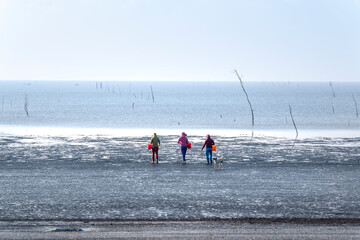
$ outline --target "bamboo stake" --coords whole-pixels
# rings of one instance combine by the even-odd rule
[[[154,94],[153,91],[152,86],[150,86],[151,90],[152,97],[153,103],[155,102],[154,98]]]
[[[335,99],[336,96],[334,90],[332,86],[332,82],[330,81],[329,83],[332,90],[332,94]]]
[[[29,117],[28,106],[28,96],[26,92],[25,94],[25,98],[24,109],[26,113],[27,117]]]
[[[352,94],[352,97],[355,104],[356,114],[357,118],[359,116],[358,112],[358,108],[357,103],[355,99],[354,94]]]
[[[331,88],[332,92],[332,95],[335,99],[336,96],[333,88],[332,83],[333,82],[329,81],[329,84]],[[332,107],[333,114],[335,114],[335,110],[333,104]]]
[[[240,81],[241,86],[246,96],[248,103],[249,104],[252,116],[252,126],[254,126],[254,115],[252,106],[247,93],[245,89],[241,78],[238,73],[236,69],[234,71]]]
[[[296,131],[296,135],[295,140],[296,140],[298,136],[298,132],[297,127],[292,114],[292,110],[290,104],[289,106],[290,114],[294,127]]]

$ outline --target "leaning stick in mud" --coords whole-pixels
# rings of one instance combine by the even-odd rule
[[[26,113],[27,117],[29,117],[28,106],[28,96],[26,92],[25,94],[25,98],[24,109]]]
[[[336,96],[334,90],[332,86],[332,82],[330,80],[329,84],[332,90],[332,94],[335,99]]]
[[[151,90],[152,97],[153,103],[155,102],[154,99],[154,95],[153,91],[152,86],[150,86]]]
[[[241,86],[245,94],[250,107],[251,112],[252,116],[252,126],[254,126],[254,115],[252,106],[247,93],[244,87],[242,80],[237,71],[238,70],[234,70],[235,73],[240,81]]]
[[[294,127],[296,131],[296,135],[295,140],[296,140],[298,136],[298,132],[297,127],[292,114],[292,110],[290,104],[289,106],[290,114]]]
[[[355,99],[354,94],[352,94],[352,97],[355,104],[356,114],[357,118],[359,114],[358,113],[358,108],[357,103]]]
[[[333,97],[335,98],[336,96],[334,90],[332,86],[332,82],[330,81],[329,80],[329,84],[331,88]],[[333,114],[335,114],[335,110],[333,104],[332,107]]]

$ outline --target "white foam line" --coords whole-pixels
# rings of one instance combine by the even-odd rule
[[[78,135],[90,136],[99,135],[113,137],[117,136],[122,137],[128,136],[130,137],[151,136],[155,132],[159,135],[171,135],[180,136],[181,132],[186,132],[190,136],[205,136],[208,134],[217,136],[232,137],[251,137],[252,133],[252,130],[236,129],[213,129],[209,130],[203,129],[186,129],[182,130],[176,129],[160,129],[138,128],[134,129],[108,128],[85,128],[63,127],[45,127],[23,126],[0,125],[0,133],[7,134],[25,136],[80,136]],[[348,129],[343,130],[299,130],[299,135],[298,139],[326,137],[335,138],[353,138],[360,137],[360,130]],[[291,139],[295,137],[295,134],[293,130],[254,130],[254,137],[268,137],[287,138]]]

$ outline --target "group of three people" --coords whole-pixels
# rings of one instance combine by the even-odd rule
[[[202,151],[206,146],[206,154],[207,164],[213,163],[212,162],[212,154],[213,148],[212,148],[215,143],[213,139],[212,140],[209,134],[208,134],[204,143],[202,147]],[[182,132],[182,133],[179,139],[178,140],[179,145],[180,143],[180,147],[182,155],[182,164],[186,163],[186,154],[189,144],[189,142],[187,136],[185,132]],[[154,163],[155,162],[155,158],[156,156],[156,163],[158,163],[158,152],[160,144],[160,140],[156,133],[155,132],[149,142],[153,146],[151,147],[152,153],[152,163]]]

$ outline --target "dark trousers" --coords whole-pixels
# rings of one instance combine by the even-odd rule
[[[156,147],[153,147],[152,150],[152,160],[154,163],[154,158],[156,154],[156,159],[158,162],[158,149],[160,148]]]
[[[181,154],[182,152],[183,161],[186,161],[185,156],[186,156],[186,152],[188,147],[186,146],[181,146]]]
[[[208,164],[211,160],[212,163],[212,148],[206,148],[206,156],[207,162]]]

